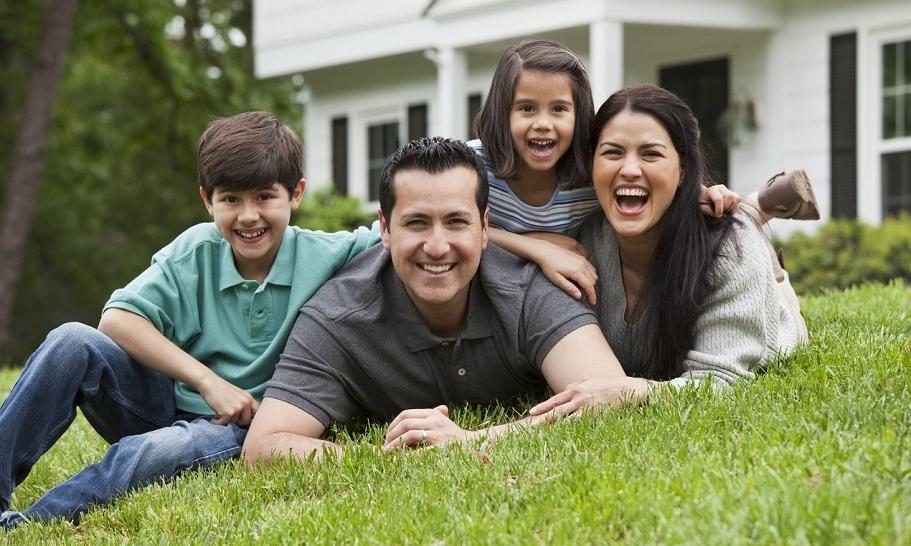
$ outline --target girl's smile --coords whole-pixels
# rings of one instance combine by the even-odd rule
[[[537,70],[527,70],[522,72],[516,82],[510,119],[510,128],[514,148],[519,160],[519,174],[522,179],[537,179],[543,173],[556,184],[556,165],[572,144],[575,127],[575,112],[571,81],[568,75]]]

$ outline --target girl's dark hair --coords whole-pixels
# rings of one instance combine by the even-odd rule
[[[590,184],[591,172],[587,127],[592,117],[593,102],[589,80],[585,68],[577,56],[565,47],[553,41],[533,40],[506,48],[497,66],[486,101],[474,121],[475,132],[483,143],[488,160],[494,167],[497,177],[505,180],[518,176],[518,157],[514,148],[509,124],[516,83],[524,70],[534,70],[568,75],[571,83],[575,114],[575,127],[573,139],[567,151],[557,164],[557,172],[565,187],[572,188]]]
[[[647,114],[660,123],[669,135],[680,159],[681,180],[672,202],[660,221],[658,242],[634,313],[640,322],[645,339],[639,341],[644,353],[639,355],[640,369],[626,370],[628,374],[655,379],[666,379],[681,375],[683,358],[694,343],[694,327],[706,299],[716,288],[716,280],[712,272],[723,242],[732,235],[732,227],[736,221],[727,213],[720,219],[706,217],[698,210],[702,185],[711,185],[706,172],[703,149],[697,120],[685,102],[669,91],[653,85],[637,85],[615,92],[599,109],[592,122],[590,135],[593,152],[602,130],[615,116],[624,111]]]

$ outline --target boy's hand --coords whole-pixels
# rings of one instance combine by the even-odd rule
[[[244,390],[213,374],[210,379],[199,391],[205,402],[215,412],[211,423],[221,425],[233,422],[240,426],[248,426],[252,420],[258,408],[259,404],[254,397]]]
[[[707,188],[704,185],[699,199],[701,212],[707,216],[721,217],[725,211],[735,211],[739,205],[742,198],[740,195],[730,190],[724,184],[717,184]]]

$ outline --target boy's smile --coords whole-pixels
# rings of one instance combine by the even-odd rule
[[[292,212],[299,206],[303,193],[305,182],[302,178],[291,195],[285,187],[277,182],[266,188],[239,191],[216,187],[212,194],[211,201],[206,198],[204,190],[200,187],[200,193],[219,231],[231,247],[237,269],[242,277],[262,282],[268,274],[280,246]]]

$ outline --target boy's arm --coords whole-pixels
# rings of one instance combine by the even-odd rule
[[[580,299],[584,293],[593,305],[596,301],[595,284],[597,280],[597,273],[587,258],[588,251],[580,244],[571,238],[561,234],[534,234],[522,235],[491,227],[489,234],[490,240],[497,245],[527,260],[535,262],[540,268],[548,280],[575,299]]]
[[[258,408],[258,403],[250,394],[218,376],[202,363],[184,351],[161,333],[144,317],[119,308],[108,308],[102,315],[98,329],[125,350],[134,360],[151,369],[189,385],[200,393],[204,400],[213,410],[215,417],[212,422],[216,424],[236,423],[241,426],[249,425]]]

